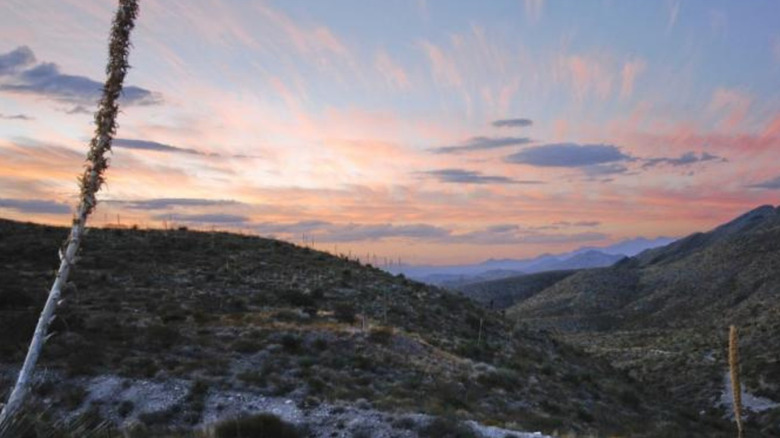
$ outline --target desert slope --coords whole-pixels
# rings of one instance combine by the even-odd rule
[[[587,349],[653,386],[670,392],[679,401],[706,411],[716,406],[722,392],[726,330],[731,323],[742,330],[741,341],[743,378],[748,390],[780,402],[780,263],[780,207],[762,206],[708,232],[694,234],[664,247],[652,249],[608,268],[581,271],[560,281],[509,309],[510,316],[538,328],[551,328],[562,331],[561,338]],[[780,409],[767,409],[750,414],[755,428],[763,433],[780,434]]]
[[[47,371],[36,390],[36,401],[55,416],[91,415],[122,428],[131,424],[144,428],[147,437],[193,430],[271,400],[286,400],[301,411],[295,421],[325,433],[328,429],[313,420],[319,406],[358,407],[391,416],[424,414],[487,423],[516,430],[660,436],[670,431],[687,431],[704,436],[722,425],[688,417],[607,364],[536,331],[518,328],[464,297],[407,280],[349,260],[278,241],[224,233],[92,229],[85,240],[80,261],[42,360]],[[56,262],[56,249],[67,233],[66,229],[0,221],[0,358],[6,372],[0,382],[0,395],[10,386],[13,368],[19,365]],[[118,389],[106,389],[107,381]]]

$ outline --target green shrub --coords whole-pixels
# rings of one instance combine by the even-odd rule
[[[303,436],[295,427],[285,422],[275,415],[264,413],[262,414],[225,420],[217,424],[215,431],[216,438],[302,438]]]

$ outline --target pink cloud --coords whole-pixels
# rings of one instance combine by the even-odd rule
[[[621,87],[620,98],[628,98],[633,94],[634,86],[637,76],[643,72],[646,66],[645,60],[640,59],[634,59],[624,63],[621,75]]]
[[[408,90],[411,85],[407,72],[389,56],[389,54],[383,50],[379,50],[375,55],[374,66],[377,71],[385,80],[388,84],[400,90]]]
[[[431,67],[431,71],[434,81],[441,86],[459,87],[463,85],[463,80],[461,74],[456,65],[455,61],[450,57],[439,47],[427,41],[421,41],[420,46],[427,57]]]
[[[752,97],[742,91],[724,88],[718,88],[713,94],[708,109],[711,112],[718,114],[725,114],[723,121],[725,129],[730,131],[735,129],[742,123],[749,111],[752,101]]]
[[[581,55],[563,55],[558,58],[555,72],[558,78],[572,87],[575,100],[581,103],[588,97],[592,95],[603,101],[611,95],[613,83],[615,79],[614,69],[608,65],[607,60],[601,56]]]

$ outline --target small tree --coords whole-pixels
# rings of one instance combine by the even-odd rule
[[[66,284],[71,268],[76,262],[76,257],[86,225],[87,218],[93,211],[97,203],[96,195],[104,181],[104,174],[108,166],[107,152],[111,151],[111,142],[116,130],[116,118],[118,111],[118,99],[121,93],[124,79],[128,68],[129,36],[138,12],[138,0],[119,0],[119,6],[113,21],[109,45],[109,58],[106,70],[107,77],[103,88],[98,110],[94,117],[96,127],[94,136],[91,141],[84,170],[79,180],[80,188],[80,200],[70,233],[64,248],[60,250],[61,263],[36,327],[23,365],[19,373],[17,381],[0,415],[0,425],[8,421],[21,406],[29,389],[33,372],[47,337],[48,328],[60,299],[62,287]]]

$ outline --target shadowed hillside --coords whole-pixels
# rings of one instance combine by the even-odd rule
[[[510,310],[510,315],[534,326],[562,330],[564,338],[610,360],[639,379],[669,391],[681,402],[689,403],[698,409],[709,410],[718,405],[723,387],[725,341],[728,325],[733,324],[742,329],[741,349],[743,380],[749,391],[776,402],[780,400],[780,218],[780,208],[763,206],[709,232],[694,234],[664,247],[650,250],[609,268],[580,271],[519,303]],[[762,433],[780,435],[780,408],[751,412],[752,427]]]
[[[496,309],[505,309],[520,301],[526,300],[535,294],[576,273],[576,270],[565,270],[561,271],[552,271],[511,277],[503,279],[472,283],[452,288],[459,291],[464,295],[486,306]]]
[[[322,406],[362,410],[356,424],[378,411],[390,419],[421,413],[524,430],[662,436],[675,433],[709,436],[724,424],[698,418],[660,401],[658,395],[597,360],[540,333],[513,327],[498,316],[460,296],[394,276],[358,263],[280,241],[222,233],[91,229],[84,242],[80,261],[44,352],[35,403],[56,418],[90,417],[141,430],[148,436],[203,427],[211,422],[277,403],[284,419],[299,425],[310,424],[313,436],[325,436],[338,425],[315,423]],[[0,221],[0,357],[5,370],[0,381],[0,395],[9,388],[14,369],[20,364],[56,261],[56,250],[66,235],[66,229]]]

